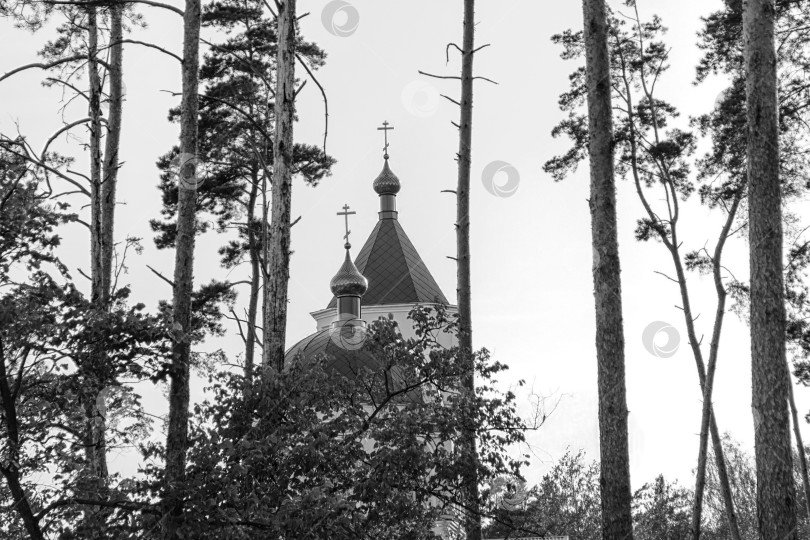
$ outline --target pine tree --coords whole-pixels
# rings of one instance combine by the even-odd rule
[[[596,340],[598,383],[601,469],[600,484],[602,499],[602,537],[606,540],[633,539],[631,508],[631,502],[624,350],[620,271],[617,231],[616,200],[613,164],[613,141],[610,62],[608,54],[608,21],[604,0],[583,0],[588,114],[588,127],[591,183],[589,204],[591,215],[594,261],[593,272],[596,321]]]
[[[186,0],[184,13],[183,44],[181,125],[180,142],[180,160],[177,232],[173,286],[172,323],[173,340],[170,373],[169,406],[163,508],[165,515],[163,526],[163,537],[167,540],[176,540],[183,517],[183,493],[188,445],[190,350],[191,334],[194,248],[195,242],[196,186],[196,157],[198,141],[198,81],[201,11],[201,0]]]
[[[788,406],[789,380],[786,373],[784,284],[782,260],[782,199],[779,175],[779,127],[774,32],[776,9],[773,0],[748,0],[743,9],[743,32],[745,48],[748,137],[747,157],[749,196],[749,222],[751,297],[752,408],[754,419],[757,478],[757,507],[760,539],[765,540],[796,539],[796,515]]]
[[[238,234],[219,249],[222,266],[231,270],[246,262],[250,265],[248,307],[244,316],[232,312],[245,343],[244,370],[247,380],[253,378],[256,343],[261,343],[261,324],[257,324],[264,269],[262,250],[267,192],[272,185],[275,75],[277,37],[274,21],[265,15],[265,9],[260,1],[225,0],[203,7],[202,26],[225,34],[225,40],[211,43],[200,70],[200,82],[203,88],[200,94],[197,199],[197,233],[209,230],[208,223],[212,221],[217,232],[226,233],[236,230]],[[151,227],[156,232],[155,243],[161,249],[173,247],[176,239],[176,220],[178,197],[177,172],[179,148],[175,147],[158,160],[158,168],[162,171],[160,186],[163,202],[162,219],[151,219]],[[308,144],[296,143],[293,150],[294,176],[302,178],[307,185],[315,186],[328,174],[335,161],[319,148]],[[315,70],[324,65],[325,53],[314,44],[299,39],[296,44],[297,54]],[[175,107],[168,113],[171,121],[179,121],[180,109]],[[200,218],[201,213],[209,214],[214,220]]]

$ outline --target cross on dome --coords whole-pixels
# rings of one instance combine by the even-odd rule
[[[389,159],[388,150],[389,145],[387,137],[387,132],[394,129],[394,126],[389,126],[389,122],[386,120],[382,122],[382,127],[378,127],[377,130],[381,130],[384,131],[384,142],[385,142],[383,150],[384,150],[384,159]]]
[[[347,250],[351,248],[351,245],[349,241],[349,236],[351,232],[349,228],[348,216],[356,214],[356,211],[349,211],[350,206],[349,208],[348,204],[344,204],[343,208],[344,212],[338,212],[337,215],[343,215],[345,218],[345,231],[346,231],[344,236],[345,240],[345,244],[344,246]]]
[[[352,314],[355,318],[359,318],[360,312],[360,297],[367,291],[368,281],[359,271],[351,259],[350,252],[351,245],[349,241],[350,230],[348,220],[349,215],[355,215],[356,211],[350,211],[349,204],[344,204],[342,212],[336,214],[345,218],[345,259],[343,264],[330,282],[330,288],[336,297],[354,297],[338,306],[338,314],[342,315],[346,313]]]
[[[389,144],[387,137],[387,132],[394,129],[386,119],[378,129],[384,131],[384,164],[383,169],[373,183],[374,190],[381,196],[381,212],[385,212],[385,215],[389,217],[395,217],[396,213],[396,207],[394,197],[400,190],[400,184],[399,180],[391,170],[388,163],[389,156],[388,151]]]

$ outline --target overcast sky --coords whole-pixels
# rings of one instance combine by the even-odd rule
[[[549,135],[561,116],[556,103],[576,65],[561,59],[549,36],[570,27],[581,28],[581,3],[528,0],[481,0],[477,7],[476,45],[492,44],[475,56],[475,72],[499,83],[476,82],[474,98],[472,213],[471,233],[474,340],[512,368],[501,378],[505,389],[524,379],[528,385],[517,392],[528,413],[531,392],[549,397],[547,404],[560,403],[541,429],[529,435],[532,464],[526,475],[534,483],[567,448],[586,450],[590,458],[598,458],[596,375],[587,166],[560,184],[541,171],[542,164],[569,144]],[[390,133],[390,165],[403,184],[398,199],[400,221],[446,295],[455,300],[455,272],[454,197],[439,192],[456,184],[457,108],[438,94],[459,95],[458,82],[427,79],[416,70],[455,75],[460,68],[457,53],[445,65],[445,45],[461,38],[461,1],[408,1],[353,0],[324,25],[324,1],[299,1],[302,34],[328,52],[327,65],[317,73],[329,97],[328,152],[338,160],[331,176],[315,189],[295,183],[292,215],[302,219],[293,229],[288,338],[290,345],[316,329],[309,313],[324,308],[330,299],[329,280],[342,262],[343,221],[335,214],[345,202],[358,212],[351,224],[357,249],[376,223],[378,200],[370,185],[382,166],[382,136],[376,129],[386,118],[396,129]],[[636,489],[660,472],[689,485],[697,453],[701,401],[695,364],[687,344],[677,287],[654,271],[668,272],[671,264],[661,244],[640,244],[633,239],[634,225],[642,210],[632,187],[622,180],[618,194],[626,348],[632,483]],[[148,224],[161,208],[155,159],[177,142],[179,127],[166,122],[167,109],[179,103],[169,92],[180,91],[179,63],[153,50],[127,44],[124,63],[127,93],[122,141],[116,237],[142,236],[146,250],[129,261],[134,298],[152,307],[171,290],[145,267],[146,263],[172,274],[173,252],[155,250]],[[660,83],[660,94],[681,109],[683,122],[711,108],[724,83],[721,79],[693,86],[700,18],[720,6],[718,0],[638,0],[642,17],[659,14],[668,28],[672,67]],[[719,427],[750,447],[753,439],[748,328],[732,313],[726,319],[715,388],[715,406]],[[0,83],[0,130],[8,135],[19,129],[37,149],[61,123],[59,90],[41,88],[42,72],[32,70]],[[0,26],[0,73],[35,60],[48,32],[32,36],[3,22]],[[316,86],[308,83],[299,98],[295,140],[320,145],[324,127],[323,106]],[[712,245],[723,218],[691,203],[682,212],[684,251]],[[134,39],[154,42],[179,53],[181,40],[181,18],[171,12],[141,9],[150,27],[136,30]],[[224,275],[215,252],[226,239],[211,233],[198,241],[195,269],[197,284]],[[657,357],[644,348],[643,330],[659,321],[674,328],[680,338],[678,351],[666,358]],[[715,301],[710,280],[689,275],[699,332],[708,337]],[[486,189],[483,169],[496,160],[513,166],[520,180],[511,196],[497,197]],[[64,258],[70,267],[88,269],[88,232],[77,225],[65,231]],[[747,275],[747,252],[739,240],[729,246],[725,262],[741,280]],[[229,339],[204,344],[205,351],[222,347],[234,354],[242,349],[237,333]],[[149,406],[158,413],[166,407],[159,393],[151,391]],[[810,407],[810,391],[796,390],[802,412]],[[76,143],[61,137],[59,149],[79,155]],[[82,117],[82,108],[69,107],[63,118],[69,121]],[[656,343],[666,345],[668,335],[659,332]],[[241,279],[246,268],[232,273],[229,280]],[[80,155],[76,168],[86,169],[86,157]],[[500,188],[507,177],[503,173],[494,180]],[[127,469],[124,457],[113,465]]]

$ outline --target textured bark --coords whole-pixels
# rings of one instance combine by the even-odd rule
[[[251,273],[250,293],[248,311],[246,324],[247,324],[245,343],[246,348],[244,372],[246,383],[251,384],[255,364],[256,326],[261,280],[260,255],[262,247],[253,225],[256,218],[256,209],[259,185],[258,174],[258,167],[255,167],[251,177],[251,185],[247,208],[247,224],[248,250],[250,259]]]
[[[744,5],[743,22],[746,71],[746,99],[748,130],[747,169],[749,189],[750,309],[752,371],[752,409],[754,422],[757,477],[757,512],[760,540],[796,540],[796,504],[793,478],[788,404],[789,382],[786,376],[785,321],[782,244],[781,188],[779,178],[779,143],[776,62],[774,43],[775,6],[773,0],[747,0]]]
[[[590,205],[594,261],[593,272],[596,321],[596,344],[598,368],[599,418],[600,434],[600,480],[602,519],[602,539],[607,540],[631,540],[633,536],[632,526],[625,371],[620,269],[618,246],[615,185],[614,181],[611,91],[607,36],[606,10],[604,0],[583,0],[587,95],[589,127],[590,185]]]
[[[105,311],[108,298],[104,285],[104,266],[105,251],[103,247],[104,227],[103,191],[102,172],[103,161],[101,149],[102,129],[101,102],[102,87],[98,69],[99,65],[97,58],[99,33],[98,16],[96,7],[89,7],[87,11],[88,17],[88,60],[90,136],[91,224],[91,301],[96,309]],[[85,415],[84,439],[83,444],[93,486],[88,486],[91,492],[100,490],[105,483],[107,475],[105,436],[105,426],[102,413],[99,409],[97,400],[101,390],[101,385],[98,379],[100,368],[105,364],[105,354],[103,349],[94,351],[91,365],[80,366],[84,383],[80,399]],[[97,497],[100,493],[89,493],[91,497]]]
[[[810,478],[808,475],[808,468],[806,454],[801,433],[799,418],[794,396],[792,381],[789,380],[789,401],[791,412],[794,434],[796,440],[797,452],[799,459],[800,469],[805,497],[805,503],[807,514],[810,517]],[[790,376],[788,371],[788,378]]]
[[[107,132],[105,144],[101,190],[102,236],[101,240],[102,260],[102,295],[104,304],[108,302],[112,286],[112,266],[114,247],[114,223],[117,179],[119,166],[119,152],[123,102],[122,79],[123,45],[122,16],[123,4],[117,3],[110,7],[110,36],[108,77],[109,81],[109,112],[107,120]]]
[[[122,4],[114,4],[110,11],[110,55],[108,64],[109,90],[109,111],[104,153],[100,154],[100,139],[93,137],[91,151],[93,161],[91,178],[98,179],[98,186],[94,180],[92,207],[95,211],[91,241],[96,250],[91,275],[94,302],[98,310],[108,310],[112,284],[112,273],[115,200],[122,112]],[[98,382],[89,387],[84,400],[89,445],[94,454],[94,468],[101,488],[105,485],[108,474],[106,450],[106,406],[102,383]],[[91,70],[91,115],[94,133],[101,130],[100,115],[101,88],[96,65]],[[106,365],[106,353],[103,349],[97,351],[92,372],[87,374],[92,378],[99,373],[99,367]],[[97,51],[97,27],[91,24],[91,48]]]
[[[100,102],[102,89],[99,75],[97,58],[99,33],[96,8],[91,6],[87,9],[88,17],[88,63],[90,135],[90,167],[91,201],[91,299],[94,304],[100,305],[104,297],[103,288],[102,238],[103,234],[101,193],[102,189],[102,163],[101,146],[102,128]]]
[[[463,382],[464,390],[472,398],[475,394],[474,359],[472,337],[471,298],[470,210],[470,193],[472,130],[474,34],[475,25],[474,16],[474,0],[464,0],[459,134],[456,235],[457,239],[457,293],[459,324],[459,353],[466,373]],[[464,499],[469,511],[466,514],[465,529],[467,540],[480,540],[482,536],[479,505],[478,464],[476,435],[474,431],[463,430],[461,443],[470,459],[463,483],[465,487]]]
[[[274,161],[272,182],[271,221],[267,237],[265,260],[267,264],[264,301],[263,366],[283,370],[286,332],[290,252],[290,228],[293,155],[293,127],[295,103],[295,20],[296,0],[287,0],[278,3],[278,34],[277,71],[275,103],[275,134],[273,144]]]
[[[457,204],[457,222],[456,226],[457,246],[457,295],[459,319],[459,343],[463,352],[469,355],[472,351],[471,288],[470,219],[470,193],[472,128],[473,94],[473,56],[472,51],[474,47],[474,0],[464,0],[463,41],[459,134]]]
[[[182,489],[185,478],[186,456],[188,444],[191,299],[193,290],[193,265],[195,240],[196,186],[196,161],[188,156],[196,156],[198,139],[198,93],[199,45],[201,14],[200,0],[186,0],[184,14],[184,40],[183,51],[180,152],[188,161],[181,160],[181,170],[179,174],[176,249],[174,276],[172,329],[174,336],[172,347],[172,364],[170,369],[169,416],[166,451],[163,537],[168,540],[177,539],[183,516]],[[182,181],[183,177],[192,181]]]

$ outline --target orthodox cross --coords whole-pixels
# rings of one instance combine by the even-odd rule
[[[338,212],[337,215],[343,215],[345,218],[345,227],[346,233],[344,237],[346,241],[345,246],[348,250],[351,246],[349,242],[349,238],[350,232],[348,221],[348,216],[357,213],[354,211],[349,211],[349,207],[346,203],[343,207],[344,212]]]
[[[389,145],[387,138],[387,131],[395,129],[394,127],[389,125],[387,120],[383,122],[382,127],[378,127],[377,130],[383,130],[385,139],[384,154],[384,158],[387,159],[389,158],[387,150]]]

